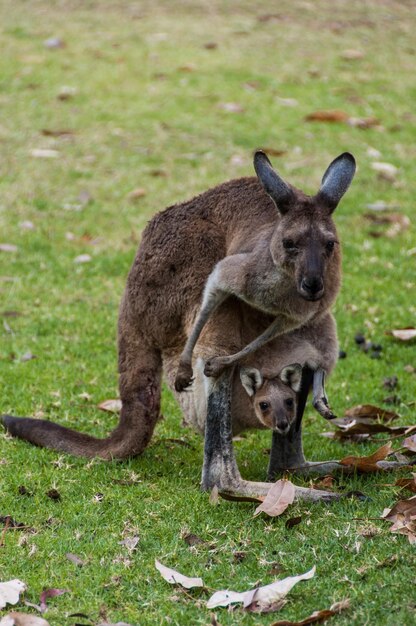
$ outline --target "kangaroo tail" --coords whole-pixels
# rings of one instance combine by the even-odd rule
[[[150,441],[160,410],[162,360],[159,350],[134,342],[128,342],[124,345],[121,337],[119,345],[119,362],[120,376],[119,383],[122,406],[119,423],[112,433],[107,438],[99,439],[90,436],[45,420],[15,417],[10,415],[0,416],[0,420],[10,434],[36,445],[88,458],[99,457],[107,460],[114,459],[123,459],[140,454]]]

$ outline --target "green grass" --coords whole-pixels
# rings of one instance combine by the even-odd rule
[[[415,423],[415,375],[403,369],[414,362],[414,345],[399,344],[383,334],[387,329],[415,324],[414,257],[407,252],[416,246],[413,227],[393,239],[369,237],[370,226],[363,217],[367,204],[380,199],[395,204],[414,221],[415,64],[415,14],[410,2],[279,2],[273,9],[257,1],[225,2],[59,2],[3,0],[0,10],[0,242],[18,245],[17,253],[0,252],[0,312],[17,311],[0,330],[1,412],[42,416],[103,436],[116,421],[95,408],[97,403],[117,394],[115,333],[118,303],[144,224],[156,211],[230,178],[252,174],[251,153],[259,145],[287,151],[273,163],[289,181],[312,194],[330,160],[345,149],[353,152],[359,164],[358,175],[336,215],[344,251],[344,285],[335,309],[341,346],[349,355],[338,364],[329,385],[330,400],[338,415],[348,406],[365,402],[381,404],[388,393],[382,388],[383,376],[399,376],[402,424]],[[372,498],[366,502],[351,500],[330,506],[298,504],[278,519],[252,518],[252,504],[223,502],[213,508],[199,488],[203,441],[181,427],[181,415],[168,390],[164,392],[163,420],[144,456],[124,463],[89,462],[59,455],[0,435],[1,513],[34,528],[35,532],[9,531],[0,550],[1,580],[18,577],[28,583],[27,599],[35,603],[44,587],[68,588],[72,593],[49,601],[51,625],[68,626],[83,618],[68,618],[69,613],[84,612],[95,622],[100,614],[135,624],[209,624],[203,591],[187,595],[165,583],[154,568],[154,558],[189,575],[201,575],[210,590],[228,587],[239,590],[275,579],[270,568],[279,562],[283,575],[301,574],[316,563],[317,577],[296,587],[279,618],[301,618],[342,598],[351,597],[352,610],[331,620],[334,625],[413,625],[416,553],[405,537],[390,534],[387,523],[365,520],[377,517],[400,496],[398,490],[385,485],[396,477],[375,475],[342,478],[346,490],[360,489]],[[308,458],[318,460],[372,452],[378,444],[339,444],[319,437],[329,426],[309,409],[305,421],[305,447]],[[244,477],[264,479],[269,433],[251,433],[235,446]],[[304,116],[318,109],[340,109],[355,117],[378,117],[383,127],[363,130],[342,124],[306,123]],[[370,147],[381,151],[380,159],[399,167],[395,184],[379,180],[367,152]],[[354,347],[354,333],[361,331],[384,347],[381,360],[372,360]],[[274,617],[215,611],[221,624],[271,624]],[[120,544],[126,533],[140,535],[139,545],[131,555]],[[181,535],[188,529],[208,543],[189,549]],[[33,149],[58,149],[58,159],[43,159],[30,156]],[[42,42],[52,36],[61,37],[67,46],[53,51]],[[297,513],[304,518],[300,526],[286,531],[284,521]],[[41,129],[74,131],[69,137],[43,137]],[[56,99],[64,85],[77,90],[71,100]],[[231,114],[220,107],[229,101],[240,104],[244,112]],[[362,50],[362,59],[345,61],[343,50]],[[65,559],[71,551],[86,561],[81,569]],[[147,195],[133,203],[127,194],[141,186]],[[371,523],[380,531],[370,539],[359,535]],[[87,190],[92,200],[78,211],[80,193]],[[44,494],[56,486],[62,501],[53,501]],[[91,254],[91,263],[73,263],[79,254]],[[29,351],[38,358],[22,363],[19,358]],[[286,106],[281,98],[295,98],[298,106]],[[277,19],[258,20],[264,13],[277,13]],[[190,448],[168,441],[181,436]],[[30,231],[20,228],[26,219],[36,226]],[[22,484],[34,495],[18,495]],[[235,560],[234,552],[245,552],[242,562]],[[114,482],[134,478],[132,486]]]

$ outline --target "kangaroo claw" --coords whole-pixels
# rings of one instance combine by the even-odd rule
[[[207,360],[205,364],[204,371],[205,376],[210,377],[218,377],[223,371],[227,367],[227,363],[223,361],[223,357],[214,357],[208,360]]]
[[[336,416],[332,411],[328,405],[327,401],[325,397],[321,397],[323,398],[318,398],[313,401],[313,405],[315,409],[319,412],[322,417],[327,420],[331,420],[336,418]]]
[[[193,376],[193,372],[192,365],[188,363],[180,363],[178,369],[175,380],[175,390],[178,392],[182,392],[186,390],[192,383],[194,379]]]

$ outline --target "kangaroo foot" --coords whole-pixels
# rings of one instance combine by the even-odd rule
[[[193,371],[192,366],[190,362],[184,362],[180,361],[175,380],[175,389],[177,392],[181,392],[185,390],[192,384],[193,380]]]
[[[224,370],[228,366],[228,362],[227,357],[213,357],[209,359],[205,362],[204,372],[205,376],[209,377],[213,377],[217,378]]]
[[[268,482],[257,482],[240,479],[239,484],[235,484],[228,486],[223,484],[219,490],[219,493],[235,497],[250,498],[261,498],[265,497],[273,484]],[[302,500],[315,502],[322,501],[327,502],[340,499],[341,494],[327,491],[295,486],[295,501],[302,501]]]

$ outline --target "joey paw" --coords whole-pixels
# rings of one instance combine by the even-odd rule
[[[205,376],[210,377],[218,377],[226,367],[228,365],[224,361],[222,357],[214,357],[207,360],[205,364],[204,371]]]
[[[175,390],[178,392],[182,392],[186,390],[192,384],[193,380],[193,372],[192,365],[188,363],[180,363],[178,369],[175,380]]]
[[[319,412],[322,417],[327,420],[332,420],[336,418],[337,417],[332,411],[328,404],[326,398],[320,398],[316,400],[313,403],[314,408]]]

